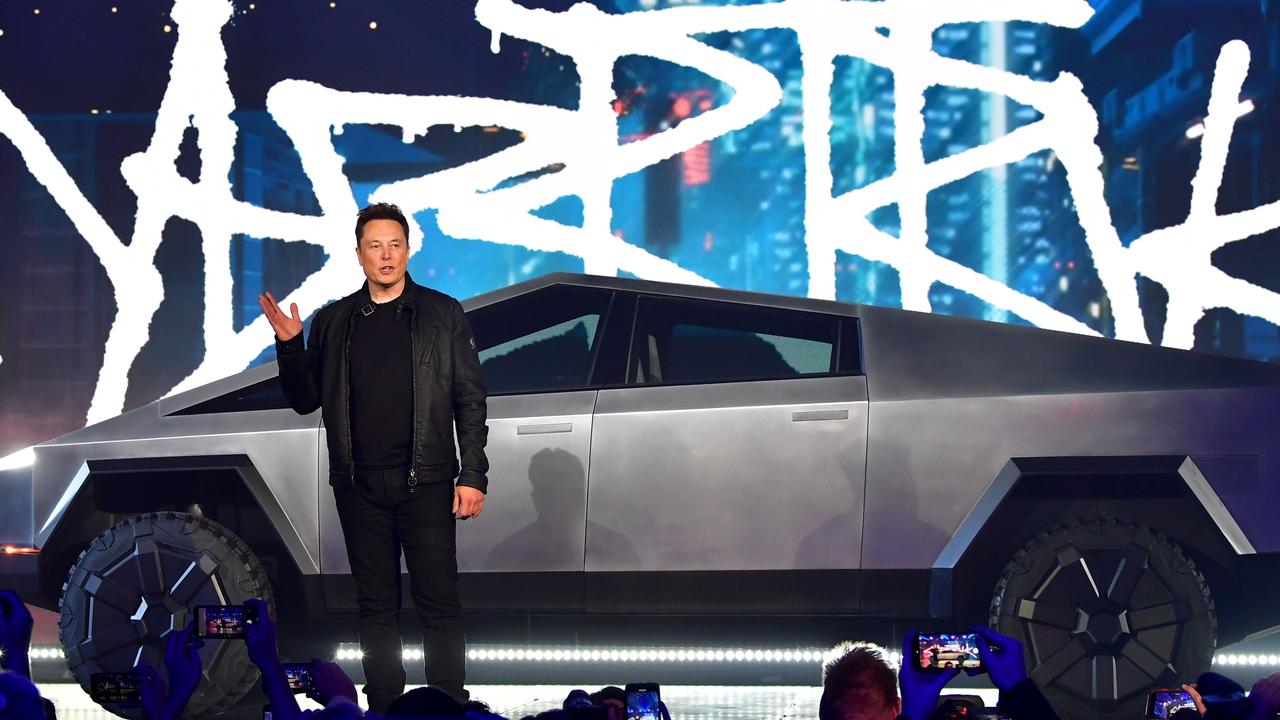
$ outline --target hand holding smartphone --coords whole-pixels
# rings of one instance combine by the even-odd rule
[[[1186,690],[1166,688],[1150,691],[1148,699],[1146,717],[1150,720],[1165,720],[1181,709],[1188,708],[1196,709],[1195,700]]]
[[[141,675],[137,670],[119,673],[105,672],[91,673],[90,678],[90,695],[92,700],[99,704],[117,704],[125,708],[141,707]]]
[[[976,635],[972,633],[919,633],[913,651],[915,667],[930,671],[941,671],[950,668],[957,668],[981,672],[986,669],[982,662]]]
[[[309,693],[313,691],[315,687],[311,670],[311,663],[284,663],[283,666],[290,689],[294,694]]]
[[[251,605],[204,605],[196,607],[196,637],[215,639],[244,639],[247,635],[247,626],[258,621],[258,612],[256,607]]]
[[[660,686],[656,683],[628,683],[625,687],[627,720],[662,720],[660,705]]]

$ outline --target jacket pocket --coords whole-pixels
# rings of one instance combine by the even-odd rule
[[[424,367],[428,367],[432,365],[436,348],[438,343],[439,330],[439,326],[433,326],[431,338],[429,343],[421,365]]]

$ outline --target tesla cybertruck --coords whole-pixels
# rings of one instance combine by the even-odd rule
[[[1280,599],[1280,446],[1280,366],[1024,327],[860,305],[614,278],[555,273],[465,301],[488,386],[490,488],[483,516],[458,526],[458,557],[467,611],[629,616],[764,615],[933,617],[943,626],[982,622],[1024,641],[1032,676],[1066,715],[1105,717],[1133,706],[1153,683],[1168,687],[1208,668],[1215,647],[1259,630]],[[83,685],[92,671],[127,669],[140,657],[159,667],[162,637],[196,606],[269,598],[283,622],[349,616],[355,611],[348,562],[329,484],[320,411],[299,416],[286,403],[271,362],[38,445],[32,469],[31,555],[8,558],[7,585],[26,571],[38,604],[61,611],[61,636],[69,668]],[[206,646],[207,682],[191,709],[197,715],[223,707],[245,692],[256,676],[239,642]]]

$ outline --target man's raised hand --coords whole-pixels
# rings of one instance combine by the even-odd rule
[[[259,295],[259,301],[265,315],[275,332],[277,338],[282,342],[286,342],[302,332],[302,322],[296,303],[291,304],[291,317],[283,312],[270,292],[265,292]]]

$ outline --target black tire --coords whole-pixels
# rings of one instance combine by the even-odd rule
[[[228,529],[212,521],[185,513],[163,512],[138,516],[116,525],[92,541],[75,562],[63,587],[59,633],[69,669],[87,693],[92,672],[128,672],[140,658],[155,667],[169,684],[162,658],[168,633],[187,625],[197,605],[238,605],[251,598],[262,598],[271,608],[273,601],[271,586],[260,562],[244,542]],[[186,707],[185,718],[205,718],[233,704],[255,684],[259,676],[242,640],[206,640],[201,652],[204,678]],[[123,717],[142,718],[142,711],[107,704],[106,709]]]
[[[1006,566],[996,586],[990,609],[990,627],[1023,643],[1029,674],[1063,718],[1117,720],[1143,716],[1146,694],[1154,687],[1169,687],[1188,682],[1209,669],[1216,644],[1217,623],[1213,600],[1201,574],[1178,546],[1150,528],[1110,517],[1076,520],[1041,533],[1027,543]]]

